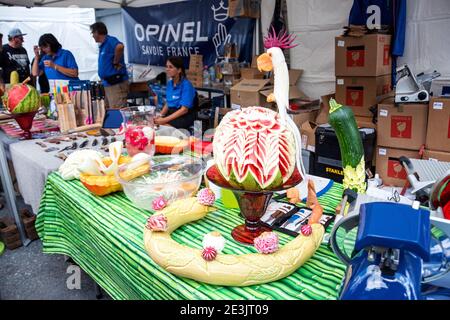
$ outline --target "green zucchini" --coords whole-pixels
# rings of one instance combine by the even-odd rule
[[[364,193],[366,189],[365,178],[365,172],[364,149],[360,133],[358,129],[354,115],[350,108],[339,104],[333,99],[330,100],[329,122],[335,131],[338,139],[341,155],[344,177],[343,181],[344,189],[349,188],[359,193]]]

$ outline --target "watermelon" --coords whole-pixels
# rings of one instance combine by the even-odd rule
[[[294,172],[296,160],[296,151],[294,134],[285,126],[281,122],[278,113],[266,108],[258,107],[249,107],[242,110],[236,110],[227,113],[217,128],[214,136],[213,147],[215,164],[222,175],[232,187],[249,191],[261,191],[279,187],[289,179]]]
[[[17,84],[10,86],[10,87],[2,98],[5,106],[11,113],[15,114],[19,114],[24,113],[33,112],[38,110],[41,104],[39,95],[36,89],[32,86],[24,84]]]

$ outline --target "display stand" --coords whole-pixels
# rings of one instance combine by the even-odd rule
[[[21,240],[24,246],[26,246],[31,242],[26,236],[24,228],[20,218],[18,212],[15,200],[15,193],[8,166],[7,159],[3,143],[0,143],[0,167],[1,179],[3,187],[5,194],[6,203],[10,211],[13,215],[16,224],[20,234]]]

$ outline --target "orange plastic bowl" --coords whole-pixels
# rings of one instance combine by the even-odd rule
[[[92,193],[98,196],[103,196],[114,192],[121,191],[122,187],[114,175],[108,176],[98,176],[81,173],[80,178],[81,183]],[[124,156],[119,157],[119,165],[130,162],[132,157]],[[109,157],[107,157],[101,160],[107,166],[111,165],[112,161]]]
[[[158,154],[173,154],[180,153],[182,152],[184,148],[188,146],[188,141],[186,140],[182,140],[178,138],[170,136],[156,136],[155,139],[155,152]]]

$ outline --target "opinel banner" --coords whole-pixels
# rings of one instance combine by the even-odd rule
[[[128,53],[128,60],[132,63],[164,66],[167,58],[171,56],[182,56],[187,63],[191,54],[202,54],[204,64],[210,66],[219,61],[223,58],[225,46],[230,43],[236,43],[240,61],[252,62],[253,34],[256,19],[244,18],[230,18],[228,12],[228,0],[192,0],[161,5],[135,8],[127,7],[123,9],[124,27]]]

